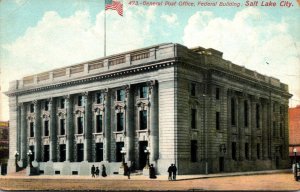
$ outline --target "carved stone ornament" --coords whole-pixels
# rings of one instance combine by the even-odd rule
[[[80,110],[78,109],[73,113],[77,116],[83,116],[85,112],[83,111],[85,110]]]
[[[67,116],[66,112],[62,111],[59,111],[57,114],[57,116],[63,118]]]
[[[118,103],[115,105],[115,111],[118,113],[124,111],[126,109],[126,105],[124,105],[126,104],[122,105]]]
[[[143,110],[147,109],[150,105],[150,104],[151,103],[147,102],[138,101],[136,105],[139,109],[139,110]]]

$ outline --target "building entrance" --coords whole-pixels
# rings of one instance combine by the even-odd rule
[[[219,170],[220,172],[224,172],[224,157],[219,157]]]
[[[147,154],[145,152],[147,145],[148,147],[148,142],[146,141],[140,141],[139,144],[139,169],[141,170],[145,167],[147,160]]]

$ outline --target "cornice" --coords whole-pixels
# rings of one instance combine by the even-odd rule
[[[159,70],[157,69],[172,67],[177,61],[177,57],[172,57],[174,58],[158,61],[159,62],[154,62],[146,63],[142,65],[127,67],[129,68],[118,69],[110,71],[92,75],[87,75],[80,77],[72,79],[65,80],[60,82],[55,82],[46,84],[27,87],[20,89],[13,90],[6,92],[6,95],[10,97],[13,96],[17,96],[27,94],[34,92],[49,90],[60,88],[68,87],[69,86],[86,84],[88,83],[100,81],[127,76],[134,74],[137,74],[152,71]]]

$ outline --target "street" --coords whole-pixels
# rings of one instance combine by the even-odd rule
[[[194,176],[185,176],[179,175],[177,181],[168,181],[165,176],[158,176],[158,178],[153,180],[148,179],[146,176],[132,176],[130,180],[123,176],[117,175],[109,176],[105,178],[100,177],[98,178],[92,178],[88,176],[32,176],[28,177],[24,176],[0,176],[0,190],[78,190],[87,190],[91,191],[95,190],[108,191],[194,191],[217,190],[252,190],[264,191],[295,190],[300,190],[300,182],[296,182],[292,173],[274,173],[270,174],[255,175],[241,176],[229,176],[223,177],[201,178]]]

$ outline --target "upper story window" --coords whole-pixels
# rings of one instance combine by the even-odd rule
[[[30,104],[30,113],[34,113],[34,104]]]
[[[65,119],[60,119],[60,135],[65,135],[65,130],[66,132],[65,127]]]
[[[191,97],[192,96],[196,96],[196,84],[195,83],[191,83],[190,92]]]
[[[49,110],[49,101],[45,101],[44,106],[44,110],[47,111]]]
[[[65,108],[65,99],[61,98],[63,99],[60,99],[60,108],[63,109]]]
[[[259,128],[260,128],[260,108],[259,104],[256,104],[256,127]]]
[[[121,113],[117,113],[117,131],[123,131],[124,129],[124,114],[122,111]]]
[[[117,90],[117,94],[116,92],[117,96],[117,101],[125,101],[125,90],[123,89]]]
[[[77,120],[77,133],[79,134],[83,134],[83,126],[84,128],[83,123],[83,117],[78,117]]]
[[[215,96],[217,101],[218,100],[220,99],[220,88],[217,87],[215,91],[216,91]]]
[[[96,115],[96,131],[97,133],[101,133],[103,128],[102,126],[103,124],[103,118],[101,117],[103,117],[101,113],[100,115]]]
[[[148,94],[148,87],[147,86],[144,86],[140,87],[140,91],[139,89],[140,93],[140,98],[147,98]]]
[[[83,104],[83,96],[81,95],[80,94],[77,98],[77,104],[78,106],[82,106]]]
[[[96,103],[98,104],[103,103],[103,94],[101,93],[96,93]]]
[[[196,122],[197,110],[195,109],[191,109],[191,127],[192,129],[196,129]]]
[[[30,126],[29,124],[30,130],[30,137],[34,137],[34,122],[30,122]]]
[[[44,136],[49,136],[49,122],[50,121],[46,120],[44,122]]]
[[[235,99],[233,98],[231,98],[231,125],[234,126],[236,125],[236,120],[235,115],[236,117],[235,113],[236,115],[235,103]]]
[[[138,113],[140,113],[140,130],[143,130],[147,129],[147,110],[142,110]]]
[[[246,99],[244,102],[244,126],[247,127],[248,127],[248,103]]]

